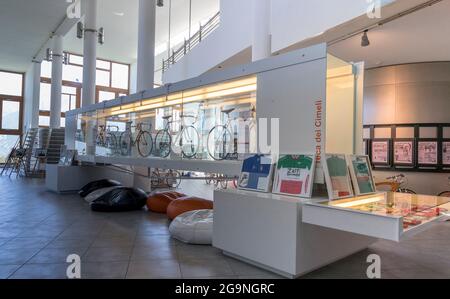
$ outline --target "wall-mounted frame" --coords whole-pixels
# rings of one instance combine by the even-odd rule
[[[415,167],[415,149],[416,147],[414,139],[395,139],[393,142],[393,164],[396,166],[404,166]]]
[[[374,139],[371,143],[371,160],[373,165],[377,166],[386,167],[390,167],[392,159],[391,158],[391,140],[389,139]]]
[[[439,141],[436,139],[420,139],[417,143],[417,163],[419,167],[435,167],[439,166]]]
[[[442,151],[442,165],[445,167],[450,167],[450,139],[444,139],[442,142],[442,147],[441,145]]]
[[[369,140],[369,147],[370,147],[373,141],[377,142],[381,140],[377,138],[376,129],[379,128],[384,129],[391,128],[391,141],[390,152],[391,162],[389,166],[378,165],[372,161],[372,165],[374,170],[390,171],[395,172],[422,172],[445,173],[450,173],[450,123],[434,123],[424,124],[400,124],[364,125],[365,130],[370,132],[370,137],[365,135],[363,140]],[[397,159],[395,156],[395,148],[394,143],[399,141],[402,142],[414,141],[414,165],[405,164],[405,159]],[[419,163],[418,142],[434,142],[433,145],[435,148],[437,141],[437,163],[435,163],[436,157],[434,150],[425,155],[421,154],[423,159],[426,155],[430,161],[429,164]],[[428,138],[424,137],[423,132],[428,130],[422,130],[425,128],[436,128],[437,138]],[[413,128],[413,134],[396,134],[406,128]],[[372,154],[373,150],[369,148],[369,156],[373,159]]]
[[[325,154],[325,163],[322,163],[324,171],[326,183],[328,194],[330,200],[334,200],[352,197],[354,194],[351,181],[349,170],[347,163],[347,159],[345,154]]]
[[[363,155],[348,155],[347,158],[347,163],[349,167],[352,181],[355,192],[357,196],[373,194],[376,193],[376,188],[372,172],[370,160],[369,156]]]

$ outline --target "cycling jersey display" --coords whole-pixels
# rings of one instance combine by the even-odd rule
[[[266,155],[256,155],[251,157],[244,160],[241,173],[238,184],[239,189],[250,190],[264,192],[270,192],[272,187],[273,161],[273,157]]]

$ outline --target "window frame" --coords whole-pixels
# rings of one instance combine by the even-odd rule
[[[0,72],[22,75],[22,85],[21,96],[15,96],[3,94],[0,94],[0,135],[14,135],[22,138],[23,132],[24,109],[24,104],[25,82],[25,74],[21,72],[17,72],[4,70],[0,70]],[[4,129],[2,128],[3,108],[3,101],[10,101],[19,103],[19,126],[18,130]]]

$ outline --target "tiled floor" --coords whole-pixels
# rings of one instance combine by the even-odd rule
[[[76,195],[59,195],[47,192],[42,181],[25,179],[13,180],[0,176],[0,279],[38,278],[49,279],[66,277],[67,264],[66,259],[69,254],[78,254],[82,260],[82,278],[127,278],[131,279],[144,278],[248,278],[263,279],[280,277],[260,269],[223,256],[219,251],[211,247],[186,245],[171,239],[168,233],[168,222],[165,216],[149,213],[145,211],[114,214],[93,213],[85,203]],[[367,269],[366,258],[371,253],[379,254],[382,259],[382,278],[450,278],[450,223],[436,223],[433,228],[399,244],[385,241],[380,241],[367,250],[307,275],[303,278],[364,278]],[[193,195],[210,195],[212,191],[199,182],[195,188],[191,182],[182,189]]]

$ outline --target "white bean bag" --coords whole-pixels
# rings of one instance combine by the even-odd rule
[[[115,189],[120,188],[122,187],[120,186],[115,186],[113,187],[103,188],[92,192],[88,195],[85,197],[85,201],[90,204],[91,203],[95,200],[99,198],[109,192]]]
[[[213,223],[213,210],[197,210],[184,213],[179,216],[173,220],[169,228],[169,231],[172,237],[178,240],[188,244],[205,245],[212,245]]]

